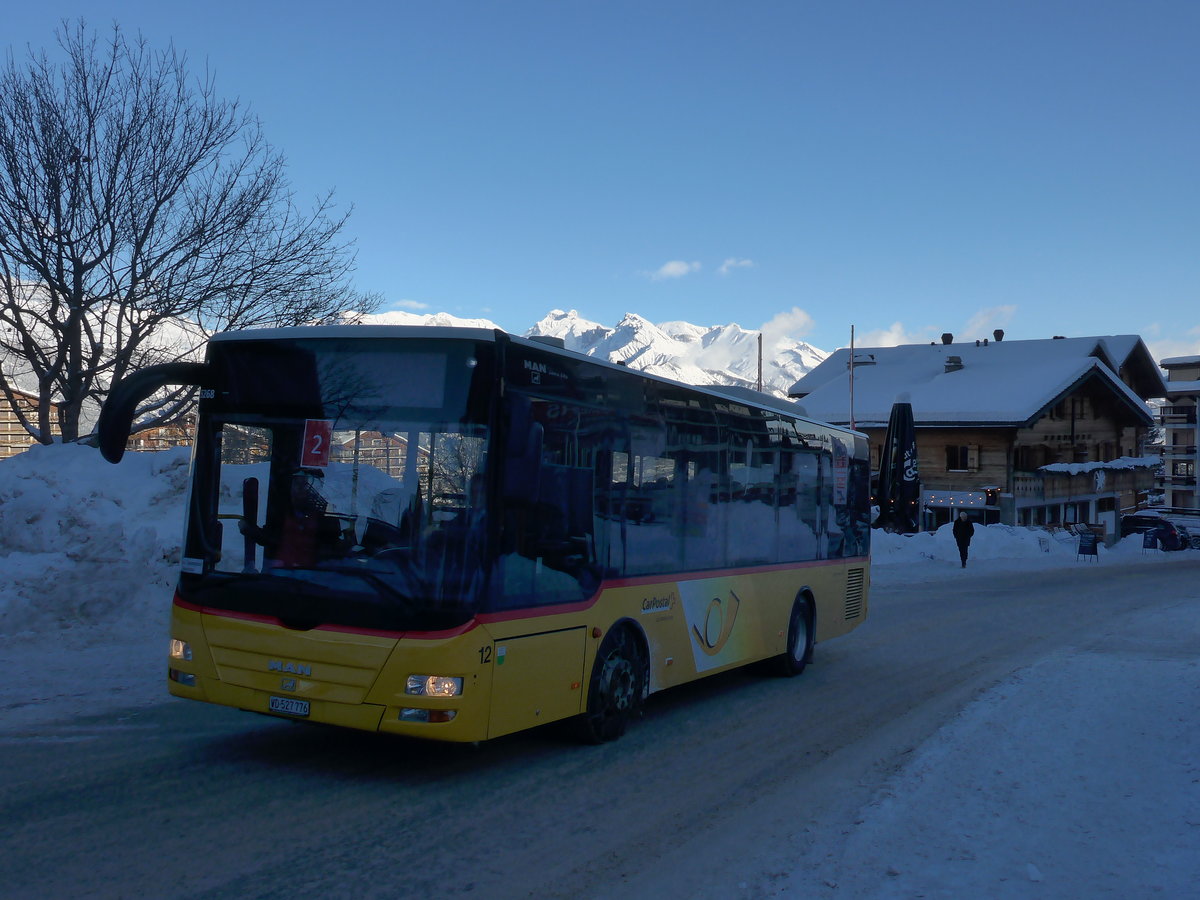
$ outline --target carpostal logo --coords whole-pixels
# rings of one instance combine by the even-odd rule
[[[673,591],[665,596],[656,596],[643,599],[642,604],[642,614],[645,615],[672,611],[675,607],[678,599]]]
[[[749,636],[741,635],[745,628],[736,625],[745,615],[740,615],[742,599],[735,590],[737,578],[717,577],[680,582],[675,587],[686,622],[686,637],[697,672],[702,672],[714,669],[737,659],[749,649],[745,644]]]
[[[723,650],[733,631],[741,602],[737,594],[730,590],[729,595],[725,600],[715,597],[709,603],[704,616],[703,630],[695,623],[692,627],[692,635],[699,649],[708,656],[715,656]]]

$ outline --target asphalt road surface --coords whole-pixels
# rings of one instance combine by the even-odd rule
[[[474,747],[431,744],[303,725],[169,698],[154,706],[0,732],[0,895],[7,897],[437,897],[767,897],[784,883],[813,835],[844,827],[913,748],[940,728],[977,693],[1050,652],[1104,639],[1120,642],[1122,621],[1194,593],[1200,561],[1165,566],[1086,567],[874,588],[869,620],[851,635],[818,646],[814,664],[798,679],[776,679],[748,669],[652,696],[645,714],[618,743],[581,747],[553,726]]]

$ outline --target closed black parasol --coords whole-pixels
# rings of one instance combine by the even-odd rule
[[[894,403],[891,411],[880,464],[878,502],[880,513],[874,525],[892,532],[906,534],[918,531],[918,515],[921,490],[919,477],[913,412],[910,402],[899,401]]]

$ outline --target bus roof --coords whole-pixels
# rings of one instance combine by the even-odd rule
[[[799,403],[746,387],[734,385],[701,385],[689,384],[570,350],[554,342],[515,335],[496,329],[467,327],[408,325],[322,325],[238,330],[214,334],[210,340],[216,343],[265,340],[380,339],[469,340],[495,342],[497,334],[504,334],[515,343],[533,349],[582,360],[620,372],[631,372],[648,379],[697,391],[721,398],[779,412],[844,433],[861,435],[860,431],[811,418]]]

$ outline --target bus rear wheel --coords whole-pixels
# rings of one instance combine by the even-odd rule
[[[637,638],[630,627],[617,627],[606,636],[596,657],[590,681],[586,712],[579,717],[577,730],[580,738],[589,743],[597,744],[614,740],[623,735],[631,718],[640,711],[643,699],[646,674],[645,656]]]
[[[798,597],[793,605],[790,618],[785,652],[776,657],[774,667],[777,674],[784,677],[791,677],[801,674],[811,658],[814,642],[812,615],[810,603],[805,597]]]

